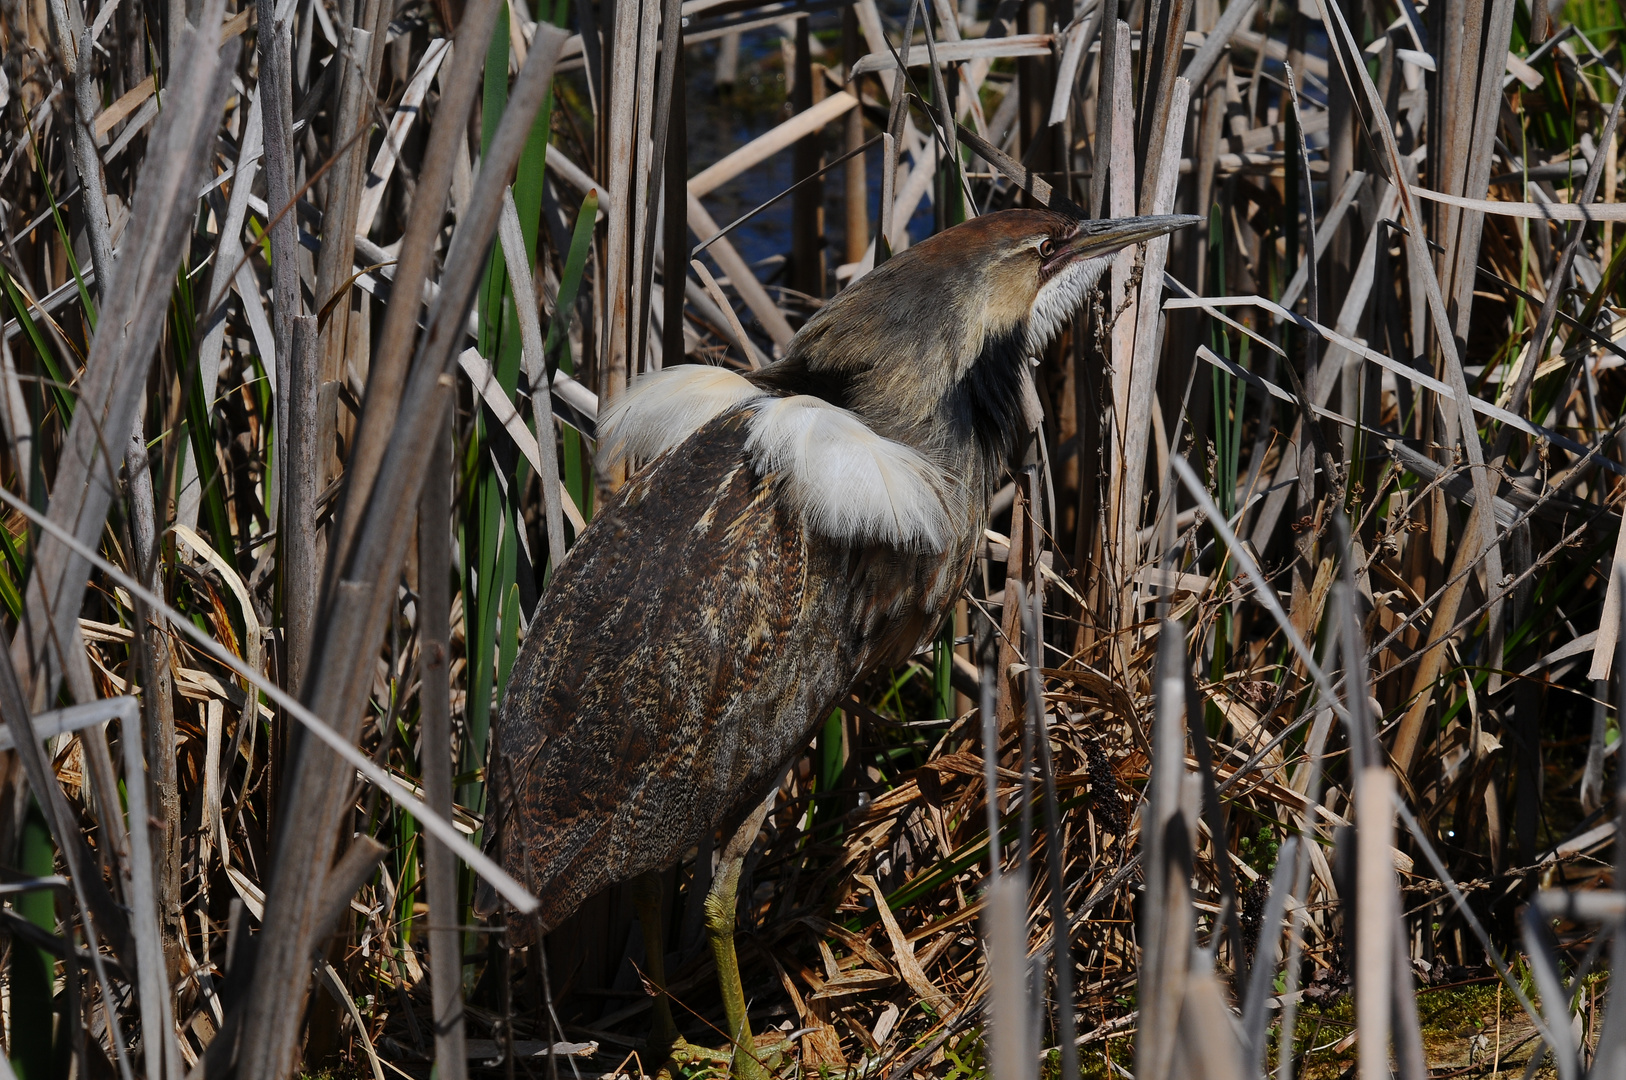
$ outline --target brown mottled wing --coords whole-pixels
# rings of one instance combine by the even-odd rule
[[[743,457],[744,415],[736,413],[711,424],[635,478],[600,512],[561,566],[536,614],[515,666],[493,734],[490,768],[498,820],[494,838],[502,865],[543,900],[536,928],[545,933],[605,886],[672,863],[701,833],[765,794],[802,743],[862,672],[879,661],[906,655],[942,614],[921,610],[922,594],[943,592],[943,574],[959,574],[948,595],[957,594],[969,558],[945,560],[848,549],[808,535],[775,498],[775,477],[758,477]]]

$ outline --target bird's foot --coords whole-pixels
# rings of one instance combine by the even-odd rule
[[[783,1031],[771,1030],[763,1034],[755,1036],[755,1058],[770,1076],[778,1074],[782,1066],[790,1062],[794,1049],[794,1043],[784,1037]]]
[[[679,1036],[655,1076],[655,1080],[728,1080],[733,1070],[734,1054],[731,1049],[715,1050],[690,1043]],[[755,1039],[755,1056],[764,1071],[772,1077],[789,1061],[794,1044],[784,1038],[782,1032],[772,1031]]]
[[[731,1058],[727,1052],[716,1051],[689,1043],[679,1036],[672,1046],[667,1057],[655,1074],[655,1080],[725,1080],[729,1074]]]

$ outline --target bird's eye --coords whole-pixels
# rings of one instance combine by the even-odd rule
[[[1038,247],[1038,252],[1043,259],[1049,259],[1055,254],[1056,246],[1054,240],[1050,238],[1043,239]]]

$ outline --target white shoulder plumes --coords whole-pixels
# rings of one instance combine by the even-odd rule
[[[732,371],[704,365],[680,365],[646,375],[599,416],[599,461],[606,468],[634,459],[647,461],[682,443],[711,420],[743,404],[754,404],[744,451],[759,474],[780,473],[782,496],[813,532],[856,545],[879,543],[911,551],[932,552],[944,550],[952,532],[940,490],[941,471],[915,449],[877,434],[852,413],[812,396],[773,397]]]
[[[765,396],[763,391],[731,370],[704,365],[677,365],[641,376],[631,388],[600,415],[598,422],[600,464],[607,468],[631,459],[649,460],[679,444],[712,419],[746,401]]]
[[[941,471],[916,450],[876,434],[855,415],[810,395],[762,401],[751,420],[745,449],[759,473],[782,473],[782,493],[813,532],[852,544],[879,543],[911,551],[941,552],[948,544],[952,529],[939,488]]]

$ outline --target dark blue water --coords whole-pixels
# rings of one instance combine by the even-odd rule
[[[687,88],[689,176],[791,117],[781,48],[782,34],[776,26],[747,32],[741,37],[736,85],[731,92],[719,93],[715,81],[715,61],[721,38],[706,42],[688,51],[689,75]],[[722,226],[786,190],[792,182],[793,151],[789,147],[704,198],[713,218]],[[759,268],[759,277],[772,281],[779,267],[762,263],[790,255],[793,198],[787,198],[742,224],[730,236],[744,257]],[[845,259],[842,168],[838,167],[825,175],[825,232],[828,243],[826,263],[831,271]],[[840,59],[839,20],[830,16],[814,16],[812,30],[826,42],[825,61],[833,65]],[[881,166],[879,148],[866,153],[871,234],[878,222]],[[934,214],[929,192],[910,221],[910,237],[917,242],[933,230]],[[879,4],[891,36],[898,36],[908,0],[884,0]],[[1265,94],[1267,101],[1280,95],[1285,85],[1282,62],[1267,59]],[[1300,92],[1307,107],[1325,107],[1326,91],[1318,82],[1300,77]],[[1307,28],[1305,47],[1308,54],[1328,58],[1328,39],[1319,25]],[[821,133],[827,162],[844,152],[839,121]],[[1312,153],[1325,143],[1325,134],[1309,137]],[[866,124],[866,139],[875,132]]]
[[[729,92],[719,93],[715,81],[715,61],[720,38],[690,49],[687,97],[689,176],[694,174],[791,117],[778,28],[768,27],[741,35],[736,86]],[[793,149],[787,148],[704,197],[712,217],[722,226],[786,190],[792,184]],[[729,235],[744,258],[754,265],[790,255],[793,197],[788,197],[745,223]],[[841,202],[844,167],[837,167],[825,175],[825,232],[828,240],[827,265],[831,271],[845,260],[844,213]],[[878,147],[866,155],[871,231],[878,220],[881,164]],[[923,199],[911,224],[911,236],[916,240],[930,233],[933,215],[930,199]],[[821,134],[827,162],[844,152],[839,120]],[[826,34],[826,60],[833,65],[839,58],[839,33]],[[770,281],[779,267],[762,265],[758,275]],[[833,30],[837,24],[814,21],[814,32]]]

